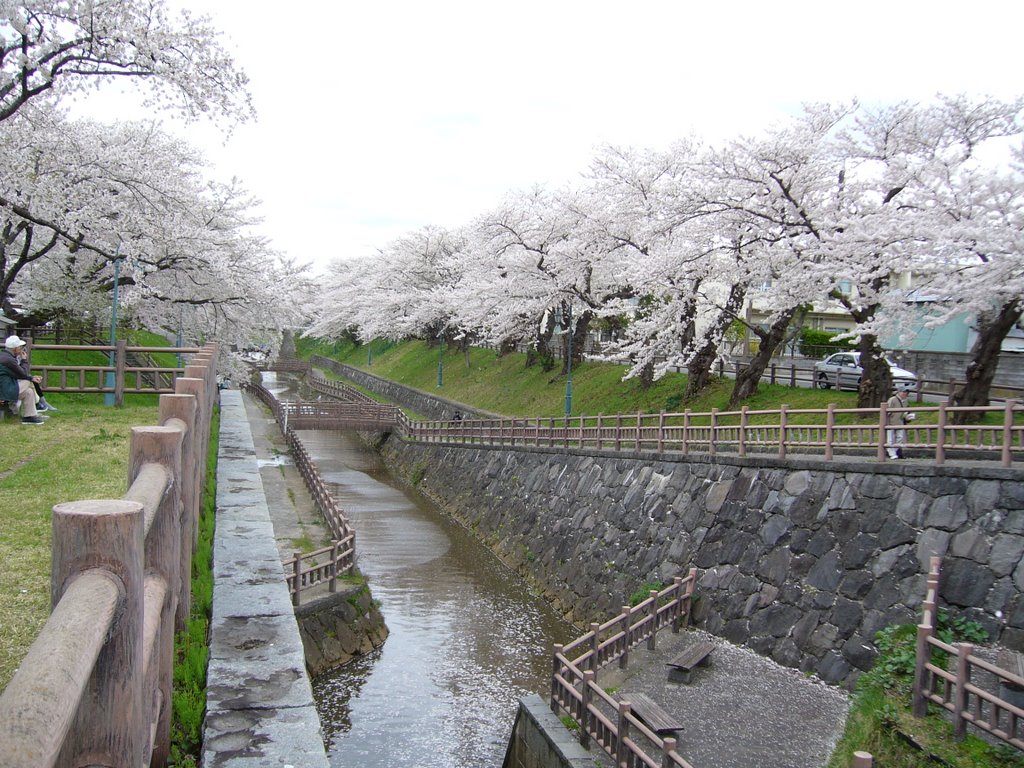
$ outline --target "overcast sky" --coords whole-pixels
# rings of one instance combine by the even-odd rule
[[[334,259],[368,254],[405,232],[430,224],[455,228],[498,203],[508,191],[542,183],[555,186],[573,182],[588,165],[596,145],[662,147],[691,132],[710,138],[750,133],[797,110],[804,101],[859,99],[870,102],[928,99],[938,92],[1013,96],[1023,92],[1019,37],[1024,26],[1024,3],[1014,0],[975,0],[969,3],[884,1],[838,2],[687,2],[516,0],[361,2],[325,0],[286,3],[245,0],[176,0],[177,4],[209,15],[224,33],[226,46],[249,76],[259,120],[236,130],[226,147],[206,128],[188,134],[205,148],[220,177],[238,176],[263,203],[264,232],[279,250],[321,266]]]

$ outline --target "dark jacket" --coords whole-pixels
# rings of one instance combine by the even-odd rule
[[[17,401],[19,396],[19,389],[18,380],[31,380],[31,375],[23,369],[18,359],[8,349],[2,349],[0,353],[0,400]]]

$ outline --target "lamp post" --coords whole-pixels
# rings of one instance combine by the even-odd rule
[[[368,367],[372,366],[372,338],[367,343],[367,365]]]
[[[113,283],[110,340],[110,346],[116,347],[117,341],[116,332],[117,320],[120,265],[121,261],[120,255],[121,243],[119,239],[114,256],[114,274]],[[108,371],[106,375],[106,386],[110,391],[106,392],[104,400],[106,406],[113,406],[115,402],[115,371]],[[112,369],[116,366],[116,350],[111,350],[109,354],[109,363]]]
[[[440,388],[443,386],[443,357],[444,345],[443,334],[439,333],[438,338],[439,349],[437,375],[437,387]]]
[[[570,418],[572,407],[572,388],[573,334],[572,329],[571,306],[568,306],[565,313],[568,338],[567,339],[567,374],[565,400],[565,405],[564,409],[566,418]]]

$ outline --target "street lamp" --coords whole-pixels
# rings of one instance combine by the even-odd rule
[[[121,243],[119,239],[115,252],[113,265],[114,269],[110,339],[110,347],[116,347],[117,342],[116,331],[117,321],[119,281],[121,257],[120,258]],[[106,386],[110,391],[106,392],[104,400],[106,406],[115,406],[115,373],[112,369],[106,373]],[[109,364],[112,368],[116,368],[116,350],[111,350],[109,354]]]
[[[443,359],[444,343],[443,334],[439,333],[438,339],[439,349],[437,375],[437,387],[440,388],[443,386]]]
[[[570,418],[572,407],[572,386],[573,336],[572,327],[571,306],[568,306],[565,313],[567,338],[567,374],[565,400],[565,418]]]

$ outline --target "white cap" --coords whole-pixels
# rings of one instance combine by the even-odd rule
[[[16,335],[12,335],[7,337],[5,341],[5,348],[9,350],[13,350],[26,345],[26,342],[21,339]]]

